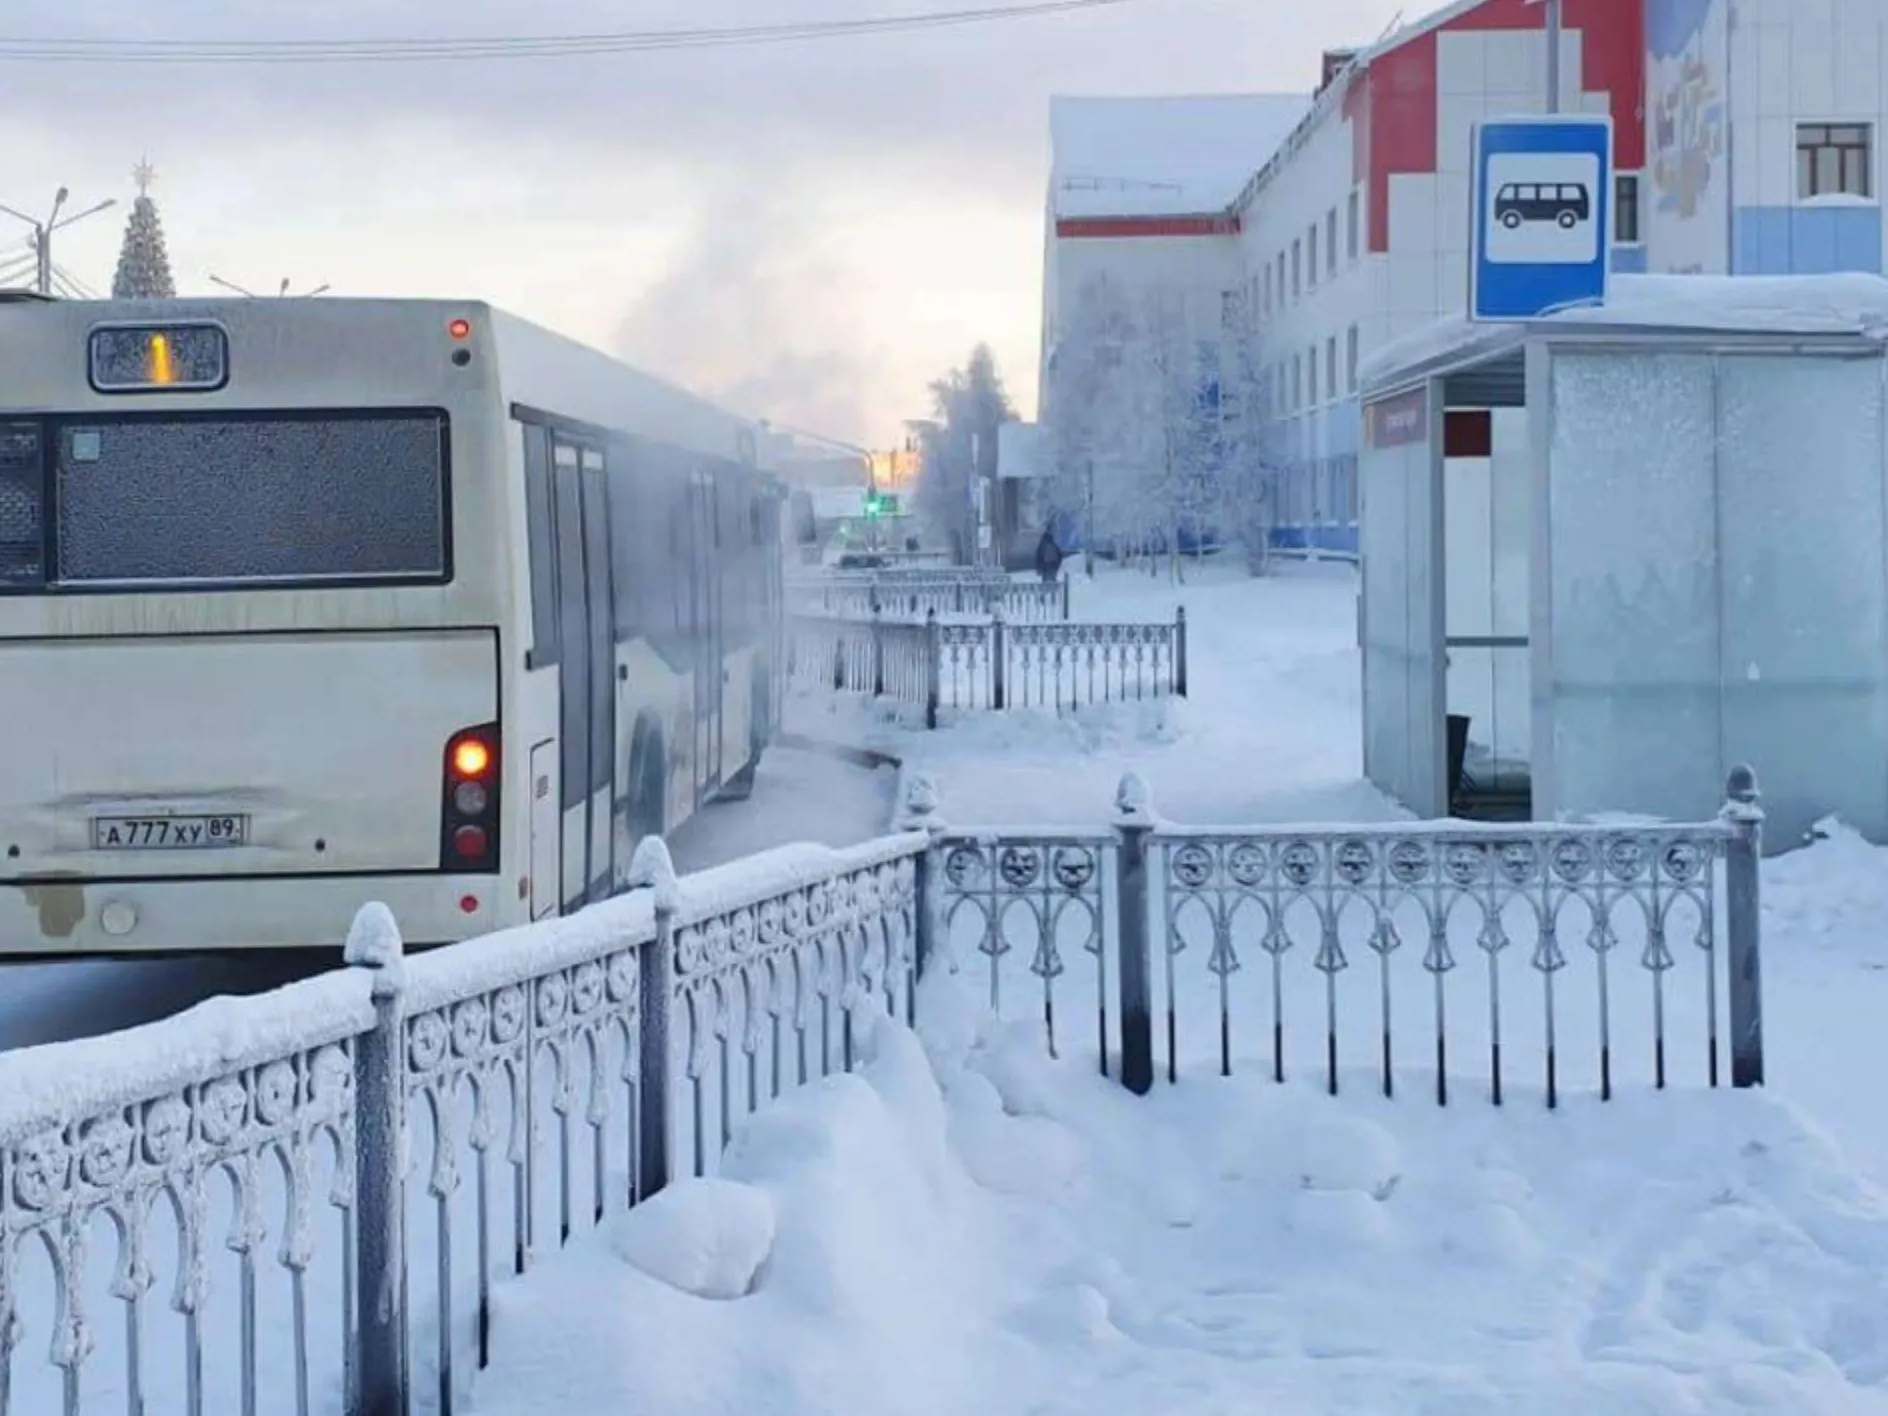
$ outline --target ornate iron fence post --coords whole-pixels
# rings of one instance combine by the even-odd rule
[[[1733,827],[1735,834],[1727,850],[1726,873],[1730,1043],[1733,1088],[1764,1085],[1764,1064],[1761,975],[1760,867],[1763,816],[1757,779],[1751,767],[1739,765],[1729,773],[1721,818]]]
[[[1002,608],[999,603],[992,618],[991,639],[992,707],[996,710],[1003,710],[1007,705],[1007,690],[1006,677],[1007,655],[1006,626]]]
[[[1060,581],[1060,618],[1066,622],[1070,616],[1070,588],[1072,581],[1072,577],[1064,576]]]
[[[637,1201],[644,1201],[664,1188],[670,1177],[671,1021],[675,974],[673,919],[679,907],[679,886],[666,844],[659,836],[650,836],[639,843],[631,864],[630,888],[652,890],[656,936],[643,952],[639,974],[639,1014],[637,1092]]]
[[[915,956],[913,986],[908,995],[907,1026],[916,1025],[916,984],[924,980],[936,947],[941,919],[937,904],[938,884],[942,871],[941,843],[947,827],[940,813],[938,795],[930,778],[916,773],[908,779],[896,828],[902,831],[924,831],[929,842],[915,862],[916,907],[915,912]]]
[[[1119,839],[1116,912],[1119,946],[1119,996],[1121,1020],[1121,1081],[1128,1090],[1143,1096],[1152,1089],[1154,1070],[1152,1024],[1150,895],[1147,872],[1148,840],[1156,823],[1147,785],[1133,772],[1122,778],[1116,794],[1116,829]]]
[[[926,616],[925,686],[926,702],[926,729],[937,729],[942,671],[942,642],[941,629],[935,609],[930,609]]]
[[[1183,605],[1176,610],[1173,671],[1174,680],[1173,689],[1175,695],[1183,698],[1187,697],[1187,631],[1186,612]]]
[[[369,904],[359,911],[347,937],[343,958],[348,965],[372,970],[376,1026],[356,1040],[354,1056],[356,1127],[356,1214],[355,1310],[358,1325],[349,1404],[350,1416],[404,1416],[408,1409],[407,1283],[404,1226],[405,1077],[403,944],[394,918],[384,904]]]
[[[871,693],[874,698],[884,697],[884,639],[881,613],[875,597],[870,624],[871,648]]]

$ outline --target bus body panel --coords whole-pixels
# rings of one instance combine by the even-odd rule
[[[438,584],[53,586],[0,596],[0,711],[29,751],[0,765],[0,953],[75,954],[339,944],[362,903],[387,902],[411,944],[443,943],[576,908],[628,883],[639,821],[671,831],[757,755],[750,697],[778,648],[778,625],[760,631],[752,604],[738,634],[721,622],[729,596],[779,571],[725,539],[739,515],[764,523],[753,424],[587,347],[471,300],[218,301],[0,303],[0,419],[40,420],[51,440],[75,422],[370,415],[392,410],[436,410],[446,423],[449,574]],[[525,418],[567,430],[608,467],[610,537],[584,538],[588,560],[609,543],[612,574],[688,584],[698,621],[652,632],[634,596],[588,591],[607,619],[590,622],[588,782],[565,784],[568,675],[533,644],[540,551],[529,532]],[[228,330],[230,380],[214,391],[100,394],[86,382],[85,339],[100,322],[213,320]],[[442,873],[445,743],[454,731],[496,721],[502,728],[498,874]],[[91,819],[125,803],[204,818],[249,815],[254,842],[225,849],[94,851]],[[644,495],[678,492],[690,480],[715,509],[680,537],[655,523],[637,546]]]
[[[159,873],[176,877],[438,870],[441,864],[445,753],[453,733],[498,721],[497,636],[489,630],[0,641],[0,715],[14,741],[32,748],[0,755],[0,879],[133,877]],[[247,843],[221,846],[170,838],[164,819],[241,820]]]
[[[506,911],[509,895],[495,888],[494,877],[433,874],[364,877],[347,875],[233,879],[144,879],[129,881],[51,881],[28,884],[0,883],[0,954],[69,956],[216,952],[339,945],[365,902],[379,901],[391,908],[409,948],[446,943],[491,932],[518,921]],[[109,933],[104,922],[129,919],[133,926],[124,934]]]

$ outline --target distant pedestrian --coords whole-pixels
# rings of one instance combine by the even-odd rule
[[[1044,583],[1054,583],[1058,578],[1063,558],[1063,554],[1051,530],[1045,529],[1036,551],[1035,563],[1036,568]]]

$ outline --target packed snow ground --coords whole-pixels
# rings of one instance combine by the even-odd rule
[[[1346,1072],[1340,1098],[1324,1096],[1306,1036],[1287,1084],[1270,1083],[1259,1031],[1244,1031],[1232,1079],[1196,1065],[1141,1099],[1096,1076],[1093,1043],[1046,1057],[1039,1023],[991,1021],[977,960],[927,983],[918,1039],[891,1023],[878,1027],[864,1071],[792,1095],[744,1126],[714,1180],[685,1182],[498,1294],[495,1368],[478,1382],[479,1410],[498,1416],[593,1412],[1058,1416],[1065,1412],[1543,1413],[1888,1412],[1888,1139],[1879,1080],[1888,1073],[1887,856],[1834,825],[1827,839],[1764,867],[1769,1083],[1762,1094],[1702,1090],[1693,1055],[1664,1094],[1647,1089],[1640,1058],[1610,1104],[1591,1094],[1591,1059],[1569,1045],[1562,1109],[1542,1107],[1536,1046],[1522,1047],[1500,1110],[1470,1081],[1440,1110],[1415,1069],[1387,1102],[1369,1072]],[[853,705],[798,704],[795,727],[872,741],[934,775],[948,818],[959,823],[1105,822],[1123,769],[1144,774],[1165,817],[1185,822],[1386,819],[1398,813],[1359,781],[1354,609],[1349,574],[1312,567],[1258,583],[1211,568],[1183,589],[1113,572],[1076,590],[1079,616],[1166,617],[1183,596],[1193,629],[1190,701],[1052,717],[988,714],[923,734]],[[1211,1013],[1183,1007],[1183,1058],[1211,1052]],[[1674,1046],[1694,1051],[1698,1034],[1674,1020]]]

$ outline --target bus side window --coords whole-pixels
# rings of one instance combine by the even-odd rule
[[[541,669],[559,662],[559,628],[550,467],[550,432],[542,426],[522,425],[524,441],[527,536],[532,628],[532,640],[527,662],[528,668]]]
[[[632,449],[624,442],[614,441],[607,448],[605,461],[610,503],[612,577],[614,592],[615,635],[619,644],[646,634],[649,628],[649,602],[641,561],[638,528],[641,518],[637,495],[637,476]]]

